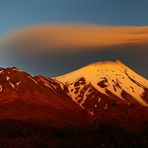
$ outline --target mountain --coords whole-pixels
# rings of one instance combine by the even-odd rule
[[[124,126],[131,125],[136,128],[145,125],[148,121],[148,81],[133,71],[125,65],[119,61],[113,62],[109,61],[107,62],[101,62],[93,63],[82,68],[62,76],[51,78],[46,77],[42,76],[33,76],[14,67],[10,68],[0,68],[0,120],[7,119],[12,119],[37,121],[49,124],[53,126],[57,126],[84,125],[108,122],[115,122],[120,124]]]
[[[112,62],[111,60],[106,62],[101,62],[93,63],[77,70],[72,72],[65,75],[54,78],[56,80],[63,83],[67,86],[68,90],[67,94],[72,98],[72,100],[85,109],[96,118],[96,119],[100,121],[105,119],[110,120],[119,120],[126,123],[131,119],[132,122],[142,121],[142,116],[144,121],[148,121],[147,112],[148,114],[148,81],[142,77],[125,65],[119,61]],[[137,118],[141,117],[141,121]],[[130,118],[136,118],[134,120]]]
[[[0,119],[8,119],[31,120],[35,120],[47,123],[47,122],[51,124],[52,125],[59,125],[57,126],[66,125],[76,125],[81,123],[82,125],[88,119],[88,115],[86,111],[80,107],[67,96],[67,94],[63,93],[59,93],[63,90],[64,85],[61,84],[56,82],[56,81],[49,78],[45,78],[40,76],[36,76],[34,77],[29,74],[18,69],[14,67],[10,68],[0,68]]]

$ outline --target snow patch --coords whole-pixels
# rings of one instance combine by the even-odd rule
[[[14,89],[15,87],[15,85],[10,82],[10,84]]]
[[[4,72],[2,71],[4,70],[0,70],[0,73]]]
[[[7,78],[6,76],[7,81],[11,78],[7,76]]]
[[[15,84],[17,85],[18,87],[21,82],[20,81]]]
[[[0,85],[0,92],[2,92],[3,88],[2,89],[2,85]]]
[[[30,78],[34,83],[38,84],[38,82],[34,80],[31,76],[28,76],[28,78]]]

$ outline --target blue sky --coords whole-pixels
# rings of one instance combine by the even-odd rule
[[[98,24],[121,25],[148,25],[148,18],[147,20],[148,10],[147,8],[148,4],[148,0],[12,0],[0,0],[0,33],[3,34],[16,29],[19,27],[23,27],[27,25],[37,24],[41,23],[62,22],[73,22],[80,23],[78,22],[87,23]]]
[[[148,10],[147,8],[148,4],[148,0],[0,0],[0,37],[5,36],[11,32],[17,32],[19,29],[39,24],[49,24],[54,23],[58,24],[62,23],[75,24],[79,24],[83,23],[87,24],[124,26],[148,26]],[[148,46],[144,44],[144,49],[142,45],[137,47],[129,45],[124,47],[126,50],[118,51],[116,46],[109,51],[103,50],[105,51],[100,50],[86,51],[82,56],[82,53],[60,55],[55,55],[50,52],[45,56],[30,57],[29,61],[19,52],[15,58],[10,54],[4,57],[0,50],[0,56],[2,57],[0,60],[0,65],[5,66],[16,66],[25,70],[33,74],[40,74],[52,76],[57,75],[63,74],[72,70],[76,69],[89,63],[95,61],[114,60],[118,59],[124,62],[136,71],[146,77],[148,77],[148,68],[147,58],[146,54],[148,54]],[[50,73],[48,67],[52,69]],[[124,48],[119,46],[118,48]],[[35,66],[39,64],[39,67]],[[139,50],[141,52],[139,55]]]

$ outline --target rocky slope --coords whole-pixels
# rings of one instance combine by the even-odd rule
[[[86,111],[80,107],[74,102],[72,101],[66,93],[60,93],[62,90],[64,85],[60,85],[60,84],[53,80],[48,78],[48,79],[38,76],[34,77],[29,74],[22,71],[14,67],[10,68],[0,68],[0,119],[4,119],[37,120],[47,122],[51,124],[52,125],[62,125],[66,124],[68,125],[73,124],[71,125],[85,124],[88,118],[88,115]]]

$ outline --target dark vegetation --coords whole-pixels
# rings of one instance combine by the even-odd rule
[[[148,129],[147,125],[144,127],[139,131],[134,131],[130,132],[126,129],[122,128],[116,124],[114,123],[107,124],[105,123],[101,125],[96,125],[94,122],[93,125],[83,128],[78,127],[72,128],[55,128],[47,125],[39,124],[41,123],[26,122],[15,120],[2,120],[4,121],[0,121],[0,148],[47,148],[52,148],[56,147],[63,148],[61,147],[68,148],[97,148],[101,147],[114,148],[123,148],[121,147],[126,148],[148,147]]]

